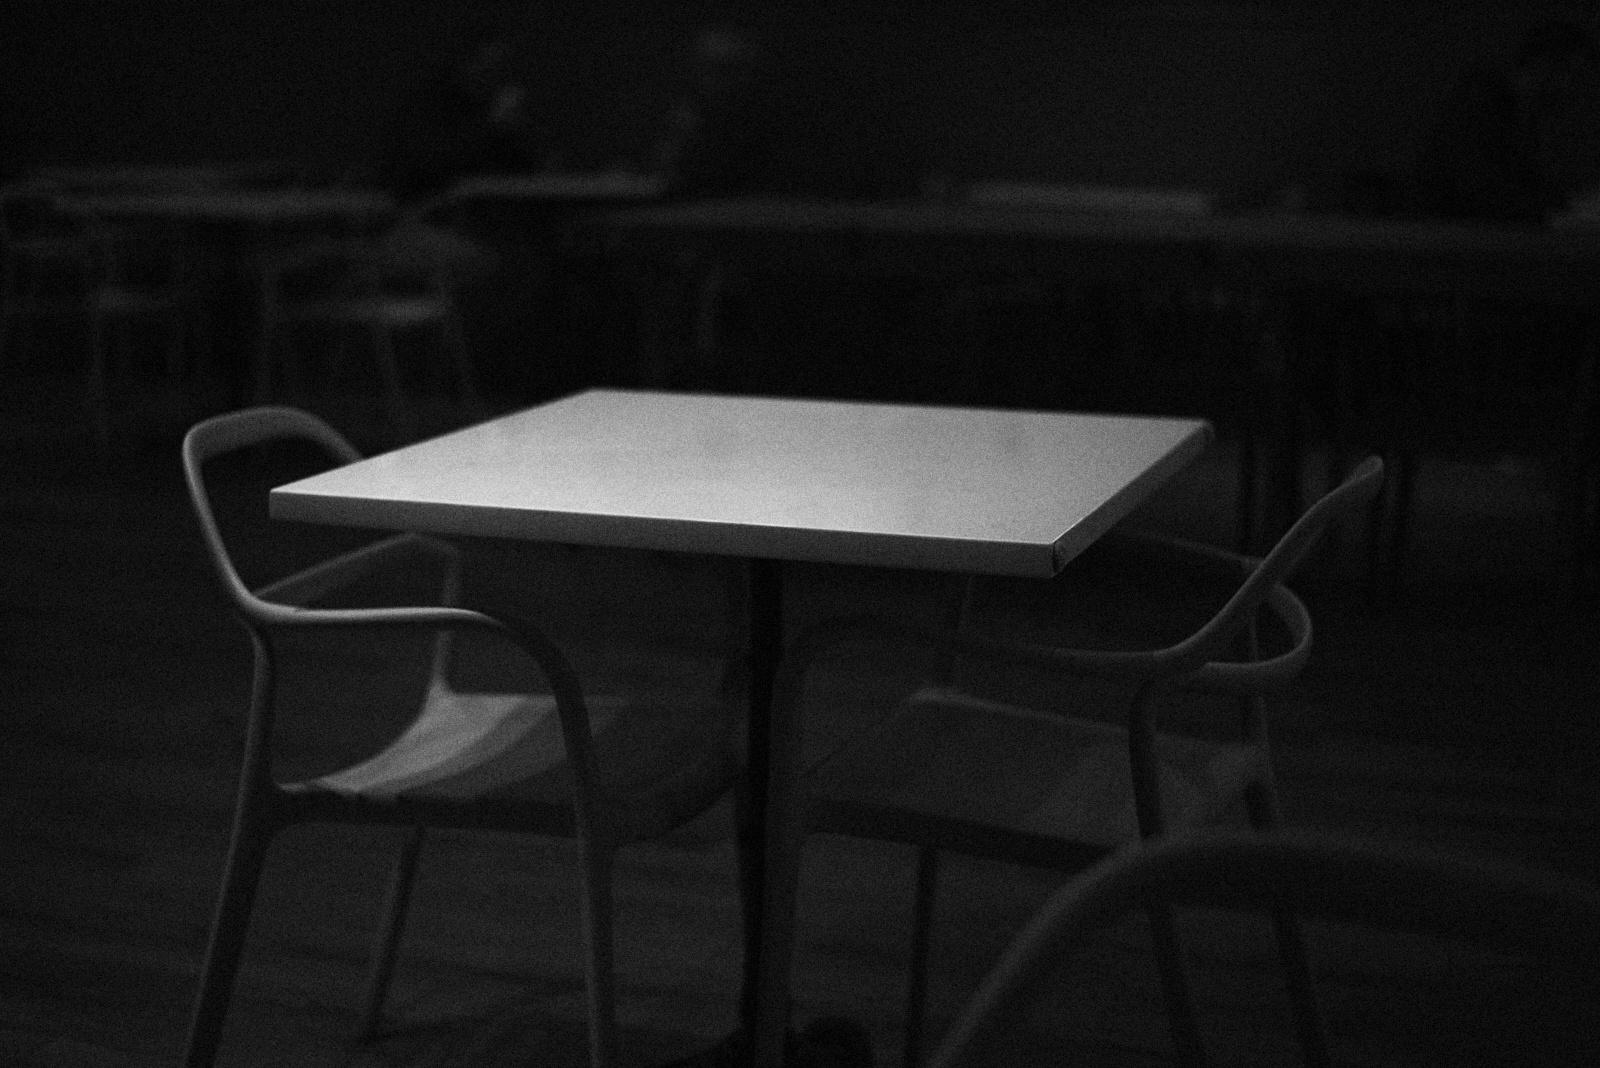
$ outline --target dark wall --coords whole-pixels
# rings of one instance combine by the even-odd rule
[[[29,0],[22,31],[28,46],[8,66],[5,126],[7,155],[26,162],[183,161],[284,158],[337,162],[364,159],[374,144],[393,82],[403,69],[409,41],[404,19],[379,17],[390,4],[345,0],[325,4],[296,0],[263,5],[231,0],[163,0],[135,5],[75,0],[43,4]]]
[[[577,161],[605,164],[635,152],[672,65],[682,57],[694,27],[739,8],[726,2],[674,3],[664,0],[511,2],[406,0],[152,0],[136,5],[100,0],[14,0],[4,19],[0,144],[6,169],[37,162],[292,160],[338,168],[370,166],[379,155],[406,87],[475,26],[494,25],[519,49],[529,82],[545,102],[543,121]],[[752,20],[762,25],[791,21],[782,13]]]
[[[1285,180],[1316,181],[1347,170],[1403,170],[1454,72],[1476,58],[1503,59],[1522,24],[1544,14],[1588,16],[1589,3],[1306,0],[1158,3],[1025,0],[761,4],[654,0],[443,3],[424,0],[153,0],[136,5],[93,0],[12,0],[4,46],[3,167],[9,172],[34,162],[286,160],[342,171],[370,167],[382,149],[401,90],[462,26],[499,19],[521,51],[551,135],[571,164],[603,166],[641,157],[660,99],[696,24],[732,16],[782,37],[810,35],[820,54],[841,57],[798,76],[796,90],[851,104],[869,67],[874,90],[924,151],[928,166],[962,179],[987,176],[1199,186],[1226,193]]]

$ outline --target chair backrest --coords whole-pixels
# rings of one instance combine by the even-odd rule
[[[1293,832],[1261,832],[1229,829],[1152,839],[1130,846],[1088,870],[1055,893],[1011,945],[960,1016],[930,1063],[937,1068],[1008,1062],[1006,1028],[1012,1012],[1028,1004],[1085,938],[1131,913],[1161,904],[1208,903],[1260,904],[1289,899],[1300,914],[1386,931],[1403,931],[1536,958],[1569,985],[1568,1007],[1600,1016],[1600,887],[1505,863],[1398,846]],[[1519,1008],[1507,1005],[1499,1010],[1511,1015]]]
[[[1385,465],[1379,456],[1370,456],[1360,463],[1343,482],[1308,509],[1255,568],[1217,614],[1190,637],[1160,654],[1178,671],[1195,668],[1217,657],[1249,622],[1257,608],[1288,578],[1315,546],[1330,525],[1371,501],[1382,486]]]
[[[270,441],[299,440],[319,446],[341,465],[359,460],[362,456],[342,435],[318,418],[302,410],[283,407],[257,407],[212,417],[193,426],[183,439],[182,456],[187,487],[214,570],[231,602],[248,617],[259,617],[267,606],[243,584],[222,537],[203,476],[204,464],[218,456]]]
[[[189,244],[186,228],[162,220],[106,217],[90,209],[64,185],[41,178],[0,187],[0,254],[39,262],[71,263],[80,282],[93,287],[120,286],[124,288],[166,288],[186,279]]]

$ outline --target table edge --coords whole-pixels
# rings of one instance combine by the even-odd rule
[[[1203,452],[1215,437],[1209,421],[1193,419],[1189,433],[1091,513],[1049,543],[1002,543],[869,532],[834,531],[683,520],[657,520],[646,533],[637,529],[638,517],[479,507],[464,510],[449,504],[379,499],[353,500],[290,491],[287,485],[269,490],[268,513],[272,519],[384,530],[415,531],[447,536],[496,538],[789,561],[1021,577],[1051,578]]]

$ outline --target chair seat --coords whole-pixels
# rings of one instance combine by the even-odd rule
[[[1019,838],[1070,842],[1110,850],[1139,837],[1125,728],[982,700],[942,687],[926,687],[912,696],[895,715],[815,768],[812,790],[825,826],[853,808],[869,808],[876,822],[892,811],[910,818],[912,840],[925,842],[934,827],[955,828],[966,850],[987,831],[1002,832],[994,847],[1009,856]],[[1161,734],[1157,748],[1163,811],[1170,829],[1202,823],[1221,814],[1263,770],[1261,751],[1254,747]]]
[[[314,779],[284,785],[291,794],[325,792],[372,801],[521,801],[558,808],[571,805],[571,779],[554,698],[546,694],[463,693],[435,684],[420,716],[386,748],[359,764]],[[709,698],[659,690],[636,698],[591,697],[587,702],[595,744],[595,761],[601,794],[611,801],[613,835],[628,842],[665,833],[716,802],[738,773],[737,746],[730,737],[731,714]]]

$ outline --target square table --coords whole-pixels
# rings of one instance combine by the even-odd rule
[[[1048,579],[1198,455],[1211,440],[1211,427],[1202,420],[605,390],[591,390],[367,459],[271,490],[271,517],[351,526],[745,557],[750,562],[750,793],[758,824],[740,833],[754,875],[745,888],[747,945],[743,1013],[755,1039],[756,1064],[779,1065],[787,1016],[788,890],[761,878],[763,860],[799,846],[786,840],[792,776],[772,774],[798,758],[798,738],[770,717],[773,681],[783,646],[781,561],[809,561]]]

